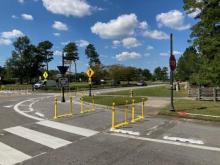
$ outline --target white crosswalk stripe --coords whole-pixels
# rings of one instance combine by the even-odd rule
[[[98,133],[97,131],[92,130],[79,127],[74,126],[61,123],[51,121],[47,120],[42,121],[38,122],[37,123],[37,124],[52,128],[56,129],[70,133],[79,135],[83,136],[88,137],[92,136]]]
[[[18,163],[31,158],[31,156],[25,154],[20,151],[17,150],[5,144],[0,142],[0,164],[3,165],[10,165]]]
[[[43,133],[36,131],[20,126],[18,126],[14,127],[5,129],[4,130],[11,133],[24,138],[35,142],[41,144],[50,148],[56,149],[67,145],[71,143],[72,142],[59,138]]]

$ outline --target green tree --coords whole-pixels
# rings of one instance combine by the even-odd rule
[[[148,80],[146,81],[152,80],[152,75],[150,71],[151,70],[145,69],[143,70],[142,71],[142,75],[144,78],[144,80]]]
[[[197,73],[194,73],[192,78],[196,81],[197,84],[208,85],[220,85],[220,58],[220,28],[219,24],[220,20],[220,14],[219,0],[204,0],[200,1],[196,0],[184,0],[184,8],[189,14],[197,10],[202,11],[195,18],[198,22],[191,28],[192,30],[191,36],[191,41],[193,45],[197,50],[199,58],[200,63],[198,68]]]
[[[99,58],[99,54],[97,53],[95,48],[94,45],[90,44],[86,47],[85,54],[86,54],[88,59],[89,59],[89,66],[91,67],[96,65],[100,65],[101,63],[101,62]]]
[[[161,67],[157,67],[156,69],[155,67],[154,74],[153,75],[155,80],[162,80],[162,73],[161,75],[162,71]]]
[[[77,81],[77,68],[76,61],[79,60],[78,51],[77,45],[73,42],[68,43],[65,47],[64,46],[63,52],[65,55],[65,59],[69,61],[71,62],[69,63],[73,62],[75,67],[75,81]],[[71,66],[70,67],[71,69]]]
[[[187,48],[183,54],[179,59],[177,65],[177,71],[176,76],[178,80],[185,81],[191,81],[192,79],[192,75],[198,71],[199,59],[198,55],[195,48],[191,46],[192,47]]]
[[[53,46],[53,44],[49,41],[42,41],[44,42],[40,42],[37,47],[38,57],[39,57],[38,61],[39,60],[44,62],[46,66],[46,69],[48,72],[49,68],[48,63],[53,60],[53,51],[51,51],[51,50]]]

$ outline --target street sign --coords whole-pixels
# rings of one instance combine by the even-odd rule
[[[47,79],[48,78],[48,74],[46,70],[43,74],[44,79]]]
[[[68,78],[60,78],[58,79],[59,85],[59,87],[68,87],[69,85]]]
[[[170,68],[173,72],[176,68],[176,60],[174,55],[171,55],[169,60]]]
[[[89,78],[90,78],[94,75],[94,71],[90,68],[89,68],[86,73]]]
[[[57,66],[61,74],[65,74],[69,67],[67,66]]]

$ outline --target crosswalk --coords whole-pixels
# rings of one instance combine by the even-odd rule
[[[47,148],[46,152],[52,149],[57,149],[68,145],[72,143],[71,139],[78,140],[75,138],[71,138],[71,136],[75,137],[79,139],[83,137],[89,137],[94,135],[99,132],[92,130],[61,123],[47,120],[43,120],[35,123],[31,126],[17,126],[4,129],[3,132],[4,136],[0,136],[0,165],[10,165],[22,162],[36,156],[37,151],[33,151],[38,149],[42,151],[43,147]],[[56,132],[60,133],[58,137],[54,136],[58,133]],[[30,149],[33,153],[28,153]],[[25,146],[26,147],[30,148],[25,150]],[[33,146],[29,145],[33,142]],[[33,147],[37,145],[41,147]],[[67,136],[70,136],[68,139]]]

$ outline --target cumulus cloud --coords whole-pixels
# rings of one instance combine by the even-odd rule
[[[107,39],[111,39],[124,37],[133,35],[135,31],[135,29],[138,25],[138,23],[137,16],[134,14],[128,14],[130,15],[125,14],[120,16],[115,19],[113,19],[106,23],[100,22],[95,23],[91,28],[92,33],[93,33],[100,36],[102,38]]]
[[[12,15],[11,18],[16,19],[18,19],[18,16],[14,15]]]
[[[140,22],[139,27],[141,29],[146,30],[148,27],[148,25],[146,21],[142,21],[144,22]]]
[[[59,37],[60,35],[60,33],[53,33],[54,36]]]
[[[0,36],[0,45],[8,45],[12,44],[13,40],[19,37],[24,36],[24,35],[20,30],[14,29],[12,31],[2,32]]]
[[[89,42],[85,40],[79,40],[78,42],[77,40],[77,45],[80,47],[85,47],[89,45]]]
[[[151,31],[145,31],[143,35],[146,37],[154,39],[161,40],[169,39],[169,35],[166,33],[161,31],[155,30]]]
[[[123,52],[121,53],[116,55],[116,59],[119,61],[121,61],[132,60],[141,58],[141,55],[139,53],[135,52]]]
[[[191,25],[190,24],[186,24],[186,26],[184,23],[185,17],[183,13],[177,10],[172,10],[166,13],[162,13],[157,15],[156,18],[157,21],[159,26],[160,27],[164,26],[167,27],[177,30],[184,30],[189,29]]]
[[[146,47],[146,50],[153,50],[155,48],[153,46],[149,45]]]
[[[23,13],[24,14],[21,14],[22,19],[30,21],[34,20],[33,16],[32,15]]]
[[[141,45],[139,41],[135,38],[133,37],[128,37],[130,38],[126,38],[121,41],[122,45],[126,48],[132,48],[137,47]]]
[[[161,55],[159,56],[169,56],[169,53],[165,52],[163,52],[159,54]]]
[[[43,6],[49,11],[55,14],[59,14],[67,16],[84,17],[82,16],[90,15],[91,13],[92,7],[88,4],[86,0],[42,0],[43,2]]]
[[[68,29],[67,25],[62,22],[58,21],[54,21],[54,24],[52,26],[54,29],[62,31],[67,31]]]
[[[201,13],[201,9],[197,8],[193,9],[195,8],[191,8],[190,10],[189,8],[188,15],[189,17],[194,18],[200,14]]]
[[[55,55],[53,56],[62,56],[62,51],[56,50],[55,50],[53,54]]]
[[[19,3],[24,3],[24,0],[18,0]]]
[[[182,55],[182,52],[175,50],[174,49],[173,54],[177,56]],[[163,52],[159,54],[162,56],[169,56],[171,54],[167,52]]]

